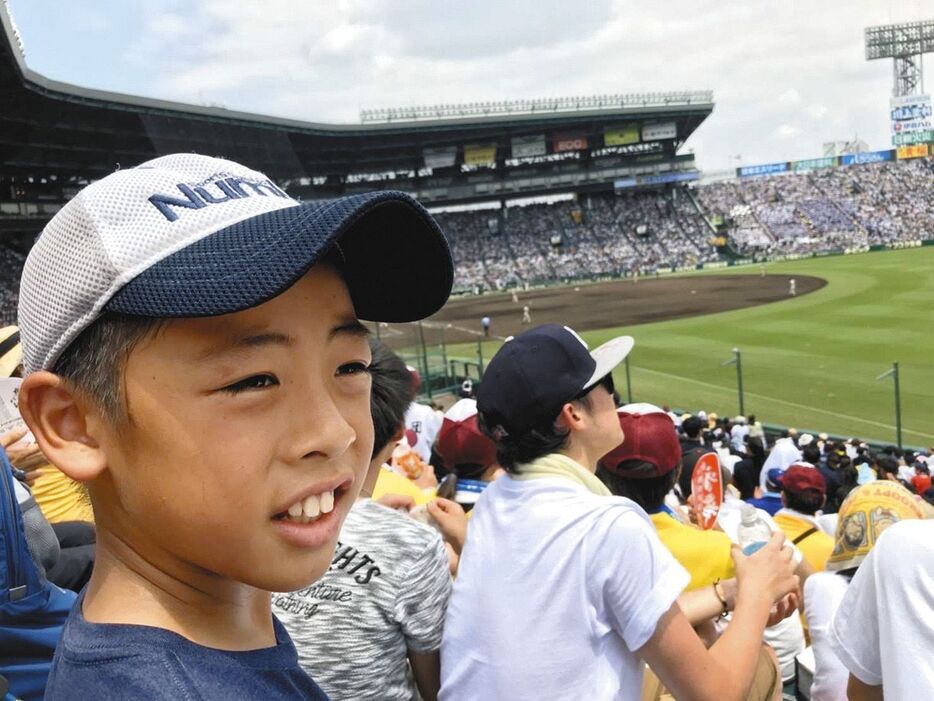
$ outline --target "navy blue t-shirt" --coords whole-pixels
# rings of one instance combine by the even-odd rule
[[[767,492],[760,498],[755,498],[747,499],[746,503],[750,504],[757,508],[763,509],[768,513],[773,516],[783,507],[780,494]]]
[[[328,697],[299,666],[295,647],[283,626],[273,617],[277,646],[242,652],[219,650],[198,645],[171,631],[150,626],[117,624],[99,624],[88,622],[81,612],[83,595],[76,603],[67,621],[54,657],[45,697],[46,701],[88,701],[117,698],[126,699],[206,701],[236,699],[294,699],[328,701]]]

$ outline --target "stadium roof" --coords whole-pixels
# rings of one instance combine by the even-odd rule
[[[364,112],[361,124],[322,124],[95,90],[49,79],[28,67],[5,1],[0,0],[0,184],[12,186],[14,200],[37,202],[62,201],[77,185],[165,153],[193,151],[225,156],[267,173],[297,196],[317,198],[357,191],[390,188],[408,190],[432,205],[612,186],[614,179],[642,173],[693,169],[693,158],[676,155],[677,149],[714,109],[710,91],[575,98],[524,103],[493,103]],[[605,133],[620,126],[626,131],[625,143],[610,145]],[[516,138],[534,143],[527,156],[516,156]],[[645,139],[645,127],[657,129],[652,139]],[[8,197],[1,188],[0,204]]]

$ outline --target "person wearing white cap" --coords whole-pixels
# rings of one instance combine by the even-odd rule
[[[624,440],[612,396],[612,371],[632,349],[631,337],[616,337],[592,351],[571,328],[550,323],[507,340],[489,363],[477,397],[481,428],[497,443],[497,459],[508,473],[486,487],[476,503],[446,619],[442,652],[441,701],[572,699],[640,699],[645,661],[677,697],[740,698],[751,683],[760,644],[733,634],[714,652],[707,651],[676,602],[690,578],[661,543],[644,511],[630,500],[614,497],[595,474],[599,459]],[[760,551],[768,561],[769,580],[754,587],[776,596],[757,605],[748,598],[736,611],[737,620],[747,620],[747,632],[764,627],[772,601],[797,587],[797,580],[777,539]]]
[[[86,484],[97,520],[97,557],[91,579],[66,622],[46,689],[48,701],[101,698],[324,699],[322,691],[298,665],[294,645],[272,612],[270,591],[293,591],[309,585],[329,568],[342,523],[360,489],[373,445],[367,329],[357,320],[414,321],[436,312],[449,296],[454,270],[445,237],[424,207],[404,193],[382,192],[307,203],[297,202],[264,175],[229,160],[177,153],[118,171],[84,188],[52,218],[28,254],[20,286],[19,321],[26,370],[18,404],[42,451],[61,471]]]

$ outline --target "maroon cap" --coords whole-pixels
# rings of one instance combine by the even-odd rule
[[[406,367],[410,374],[413,387],[416,394],[420,391],[421,385],[421,377],[419,371],[415,368],[409,365],[406,366]]]
[[[602,458],[601,463],[604,468],[621,476],[633,478],[649,478],[661,476],[669,473],[680,465],[682,453],[680,444],[673,421],[668,414],[656,406],[644,403],[626,405],[618,409],[618,418],[624,433],[624,442]],[[632,472],[619,469],[618,465],[629,460],[640,460],[655,466],[655,470]]]
[[[493,441],[482,432],[479,427],[475,400],[467,398],[457,402],[446,413],[435,444],[435,450],[448,470],[454,470],[457,466],[466,464],[488,466],[496,462],[496,447]]]
[[[796,463],[792,465],[786,470],[782,476],[781,485],[782,490],[791,493],[800,493],[809,490],[813,490],[818,492],[823,495],[826,494],[826,483],[824,478],[820,471],[813,466]]]

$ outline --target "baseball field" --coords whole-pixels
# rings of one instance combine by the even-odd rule
[[[424,326],[429,337],[435,340],[442,326],[448,357],[477,358],[478,343],[485,361],[493,355],[505,335],[522,331],[522,306],[529,305],[532,323],[561,322],[578,329],[592,347],[615,335],[629,334],[637,341],[630,358],[631,393],[634,400],[734,415],[739,412],[736,365],[723,365],[738,347],[742,357],[745,411],[767,422],[886,442],[895,440],[894,378],[876,379],[899,362],[903,437],[906,445],[927,446],[934,444],[934,342],[934,248],[911,249],[767,264],[765,278],[759,265],[687,275],[520,292],[517,304],[508,293],[453,300]],[[480,317],[491,316],[491,339],[480,338]],[[625,371],[621,366],[614,379],[624,399],[627,395]],[[789,296],[789,279],[795,278],[797,296]]]

